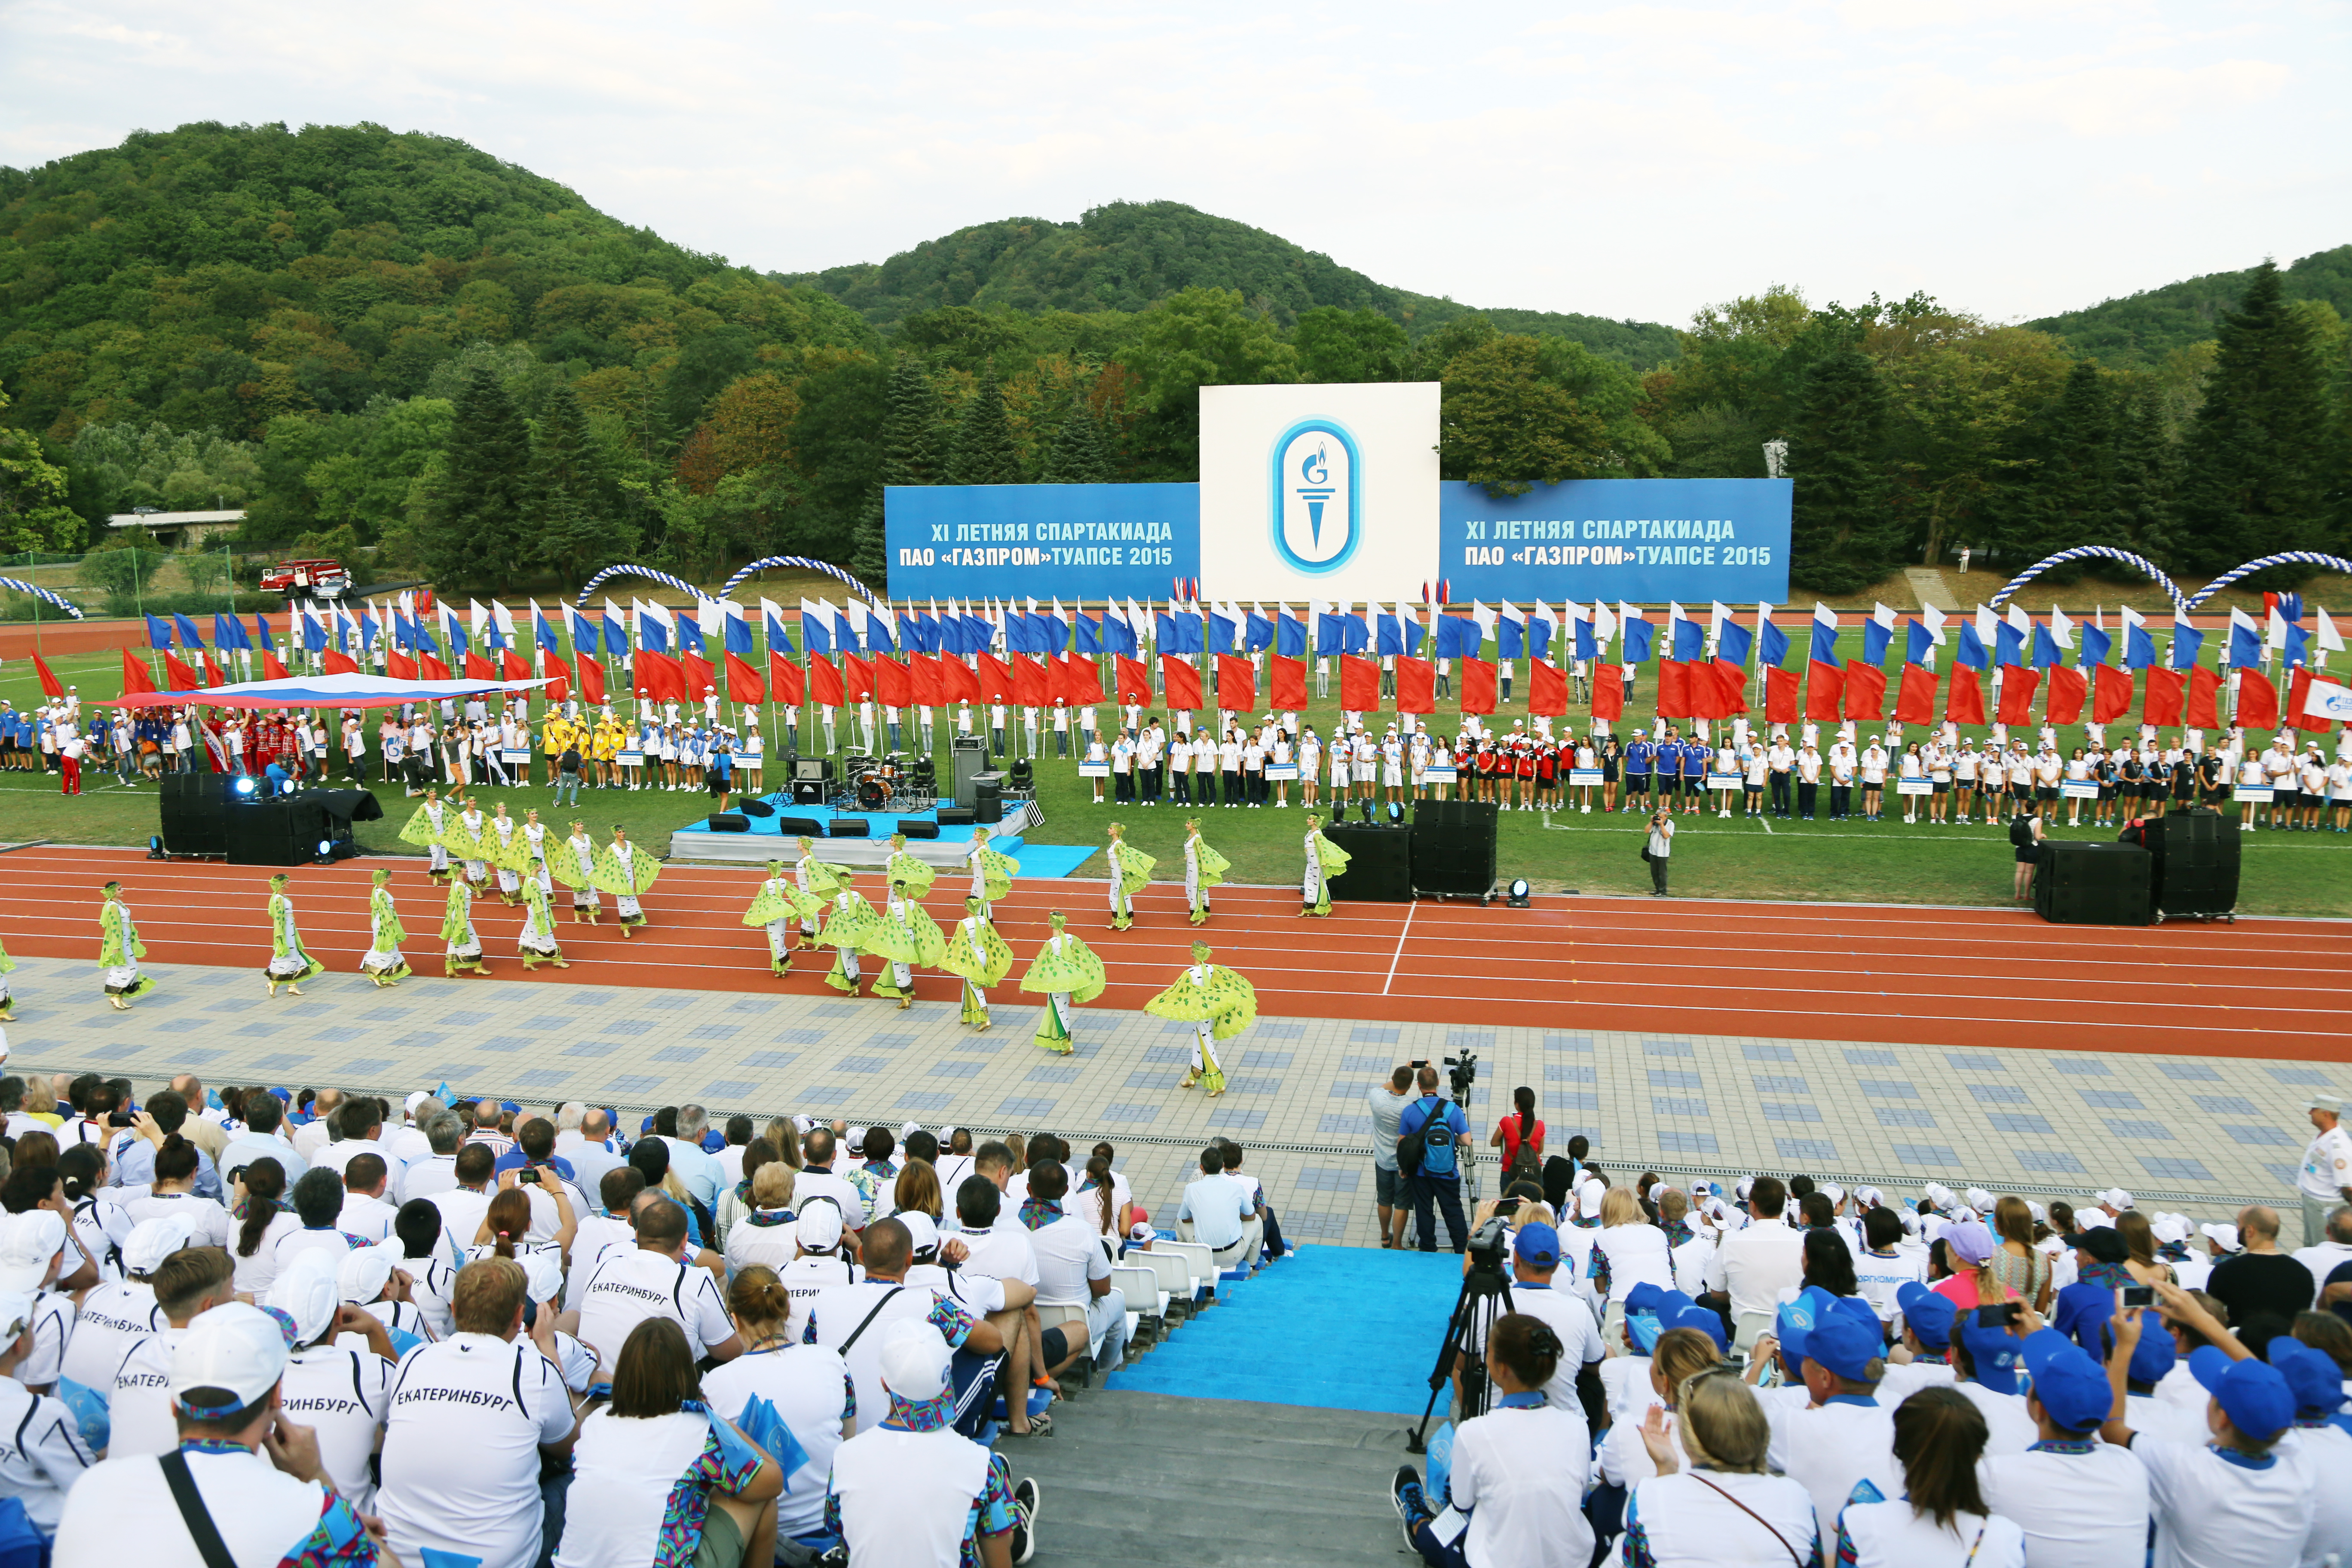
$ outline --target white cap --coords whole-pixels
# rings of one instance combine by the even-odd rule
[[[2176,1214],[2165,1214],[2158,1216],[2151,1222],[2151,1230],[2156,1240],[2164,1244],[2186,1243],[2191,1232],[2189,1223],[2186,1216]]]
[[[927,1252],[937,1250],[940,1238],[936,1224],[928,1214],[919,1210],[902,1211],[894,1215],[908,1231],[910,1238],[910,1256],[919,1258]]]
[[[1816,1190],[1829,1199],[1834,1208],[1843,1204],[1846,1196],[1844,1189],[1834,1182],[1825,1182],[1819,1184]]]
[[[2238,1230],[2232,1223],[2208,1223],[2200,1227],[2201,1234],[2219,1245],[2222,1250],[2233,1253],[2243,1250]]]
[[[825,1252],[839,1245],[844,1230],[843,1216],[837,1205],[828,1201],[813,1201],[802,1209],[795,1221],[795,1233],[799,1247],[807,1252]]]
[[[900,1124],[898,1136],[901,1142],[913,1134],[922,1131],[920,1123],[911,1121]]]
[[[1600,1214],[1602,1199],[1608,1190],[1606,1184],[1596,1177],[1589,1177],[1578,1184],[1576,1192],[1579,1216],[1596,1216]]]
[[[1922,1223],[1921,1216],[1914,1210],[1906,1208],[1899,1208],[1894,1211],[1897,1214],[1906,1234],[1916,1236],[1920,1232]]]
[[[418,1090],[408,1095],[404,1103],[405,1111],[413,1114],[420,1103],[430,1096],[429,1091]]]
[[[1874,1186],[1863,1185],[1856,1188],[1853,1196],[1856,1203],[1863,1209],[1883,1205],[1885,1201],[1883,1193]]]
[[[404,1245],[395,1238],[343,1254],[335,1279],[341,1300],[362,1305],[379,1300],[391,1279],[394,1270],[405,1257]]]
[[[2115,1210],[2130,1210],[2133,1206],[2133,1197],[2127,1191],[2118,1188],[2105,1189],[2097,1194],[2100,1203]]]
[[[1966,1196],[1968,1206],[1981,1213],[1989,1211],[1995,1205],[1995,1196],[1981,1187],[1971,1186],[1967,1191]]]
[[[303,1249],[291,1259],[267,1293],[261,1305],[285,1314],[291,1321],[296,1343],[303,1346],[316,1342],[332,1323],[341,1300],[338,1291],[337,1260],[332,1254],[315,1247]]]
[[[35,1209],[0,1218],[0,1290],[36,1294],[47,1281],[49,1266],[65,1245],[67,1237],[65,1222],[54,1212],[47,1209]]]
[[[254,1306],[231,1301],[204,1313],[193,1322],[171,1355],[168,1386],[176,1402],[197,1389],[224,1389],[234,1397],[236,1409],[252,1406],[279,1383],[289,1358],[284,1329],[278,1318]]]
[[[2031,1218],[2037,1224],[2043,1223],[2047,1217],[2046,1209],[2040,1203],[2028,1200],[2028,1206]]]
[[[937,1398],[948,1388],[951,1353],[940,1332],[927,1321],[918,1319],[895,1321],[885,1333],[879,1354],[879,1375],[886,1389],[902,1398],[919,1403]]]
[[[0,1292],[0,1352],[13,1345],[15,1342],[32,1322],[35,1303],[29,1294],[15,1291]]]
[[[190,1245],[194,1235],[191,1222],[183,1215],[175,1215],[142,1221],[134,1226],[121,1247],[122,1262],[126,1271],[142,1276],[151,1274],[166,1258]]]
[[[515,1259],[524,1269],[529,1300],[536,1303],[551,1303],[561,1293],[564,1283],[561,1256],[553,1251],[535,1248],[518,1252]]]

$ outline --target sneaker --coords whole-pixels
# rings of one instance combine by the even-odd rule
[[[1406,1548],[1415,1550],[1412,1534],[1414,1525],[1430,1516],[1420,1474],[1411,1464],[1398,1466],[1391,1481],[1391,1501],[1401,1520]]]
[[[1015,1521],[1012,1535],[1011,1561],[1017,1566],[1026,1564],[1034,1558],[1035,1521],[1039,1504],[1039,1489],[1034,1479],[1023,1478],[1013,1489]]]

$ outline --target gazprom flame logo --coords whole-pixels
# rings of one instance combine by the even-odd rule
[[[1328,419],[1310,419],[1291,426],[1276,443],[1272,456],[1270,523],[1273,545],[1285,562],[1298,572],[1317,576],[1337,571],[1353,556],[1360,539],[1360,465],[1358,446],[1346,427]]]

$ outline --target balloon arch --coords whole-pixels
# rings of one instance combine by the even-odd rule
[[[30,583],[11,578],[0,578],[0,587],[20,593],[59,607],[75,619],[86,619],[84,611],[79,606],[52,591]]]
[[[1988,602],[1988,607],[1999,608],[2016,592],[2044,571],[2061,563],[2094,558],[2112,559],[2128,565],[2161,584],[2179,610],[2185,611],[2198,601],[2187,600],[2167,574],[2141,555],[2108,545],[2085,545],[2064,550],[2044,558],[2008,582]]]
[[[2315,565],[2338,573],[2352,574],[2352,560],[2319,552],[2292,551],[2262,557],[2241,565],[2215,579],[2186,602],[2183,610],[2193,610],[2221,590],[2252,574],[2275,565],[2291,564]]]
[[[717,600],[725,602],[742,583],[764,570],[778,567],[792,567],[815,571],[834,578],[871,603],[884,604],[887,601],[844,569],[824,561],[797,556],[772,556],[753,561],[734,574],[723,585]],[[656,582],[675,588],[701,602],[709,602],[711,597],[674,574],[638,564],[627,563],[605,567],[587,581],[575,598],[575,605],[584,609],[592,594],[611,578],[632,577]]]
[[[579,593],[575,601],[576,607],[584,608],[591,595],[609,579],[623,576],[640,578],[660,583],[683,592],[698,601],[709,597],[686,581],[671,574],[639,564],[618,564],[603,569],[591,577]]]

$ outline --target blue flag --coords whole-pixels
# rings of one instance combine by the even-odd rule
[[[2298,625],[2291,623],[2286,626],[2286,637],[2283,653],[2283,668],[2290,670],[2299,664],[2307,663],[2310,634]]]
[[[1810,655],[1811,660],[1835,667],[1840,664],[1836,650],[1837,628],[1822,622],[1817,616],[1811,623]]]
[[[1883,666],[1887,649],[1892,640],[1893,628],[1872,616],[1862,623],[1863,648],[1861,662],[1873,667]]]
[[[2126,626],[2125,668],[2135,670],[2154,667],[2158,660],[2152,635],[2141,625],[2134,624]]]
[[[215,617],[215,646],[224,650],[236,649],[250,649],[251,644],[240,621],[235,615],[216,614]]]
[[[866,626],[866,645],[868,651],[877,653],[897,651],[897,646],[888,618],[878,615],[869,616]]]
[[[1273,622],[1264,616],[1254,611],[1245,612],[1244,633],[1245,651],[1254,654],[1272,647],[1275,640],[1275,629]]]
[[[2077,663],[2078,668],[2089,668],[2104,665],[2112,647],[2111,635],[2095,626],[2081,627]]]
[[[680,615],[677,620],[679,651],[707,656],[705,639],[698,620],[691,616]]]
[[[2178,671],[2194,668],[2199,661],[2204,634],[2192,626],[2185,620],[2175,620],[2170,649],[2170,667]]]
[[[1407,616],[1403,620],[1404,651],[1407,656],[1417,658],[1425,635],[1424,629],[1416,619]]]
[[[1231,653],[1240,628],[1235,621],[1212,610],[1207,616],[1207,651]]]
[[[763,632],[769,652],[781,652],[789,658],[798,655],[789,633],[789,627],[781,615],[764,616]]]
[[[1530,657],[1537,659],[1545,659],[1551,657],[1550,649],[1553,637],[1553,623],[1545,619],[1531,619],[1528,624],[1527,634]]]
[[[1622,626],[1623,663],[1635,664],[1645,662],[1651,658],[1651,647],[1655,625],[1646,620],[1627,619]]]
[[[1507,616],[1498,617],[1496,631],[1498,658],[1517,658],[1524,657],[1525,624]]]
[[[2046,623],[2038,620],[2033,623],[2033,640],[2032,665],[2038,669],[2058,666],[2062,662],[2061,652],[2054,636]]]
[[[1280,656],[1289,658],[1304,658],[1307,652],[1306,626],[1302,618],[1284,613],[1278,616],[1276,627],[1275,651]]]
[[[1371,646],[1371,629],[1365,616],[1360,614],[1351,614],[1341,618],[1341,652],[1350,654],[1361,654],[1369,651]]]
[[[830,656],[835,652],[834,626],[822,617],[803,614],[800,624],[804,646],[810,656]]]
[[[1096,655],[1105,651],[1102,635],[1102,621],[1080,612],[1076,615],[1076,651],[1084,655]]]
[[[751,656],[755,650],[753,637],[746,616],[725,613],[722,616],[722,640],[725,650],[741,657]]]
[[[1402,633],[1398,618],[1392,614],[1385,614],[1375,616],[1375,651],[1382,657],[1399,655],[1403,652]]]
[[[667,628],[654,616],[641,608],[638,614],[638,646],[651,651],[668,652],[669,641]]]
[[[259,648],[266,650],[275,649],[272,636],[266,616],[257,613],[255,617],[256,637]]]
[[[1995,658],[2000,665],[2006,667],[2021,663],[2024,646],[2024,633],[2004,619],[1997,624]]]
[[[607,611],[602,617],[604,649],[608,656],[615,658],[626,657],[631,647],[625,624],[618,616]]]
[[[178,635],[186,647],[193,649],[201,649],[205,647],[196,626],[191,618],[183,614],[173,613],[173,619]]]
[[[1990,658],[1972,621],[1961,623],[1954,663],[1982,672],[1990,667]]]
[[[1107,614],[1103,626],[1108,652],[1130,658],[1139,658],[1139,643],[1138,630],[1126,617],[1113,617]]]
[[[534,641],[539,647],[549,654],[560,655],[562,650],[558,633],[553,624],[549,621],[543,614],[534,610]]]
[[[1743,668],[1747,667],[1754,638],[1752,630],[1728,618],[1722,622],[1719,634],[1717,658]]]
[[[1575,658],[1580,660],[1590,661],[1597,658],[1600,653],[1591,620],[1580,618],[1574,621],[1574,637]]]
[[[1767,621],[1760,626],[1761,663],[1773,668],[1780,668],[1787,655],[1790,644],[1786,633],[1774,623]]]

